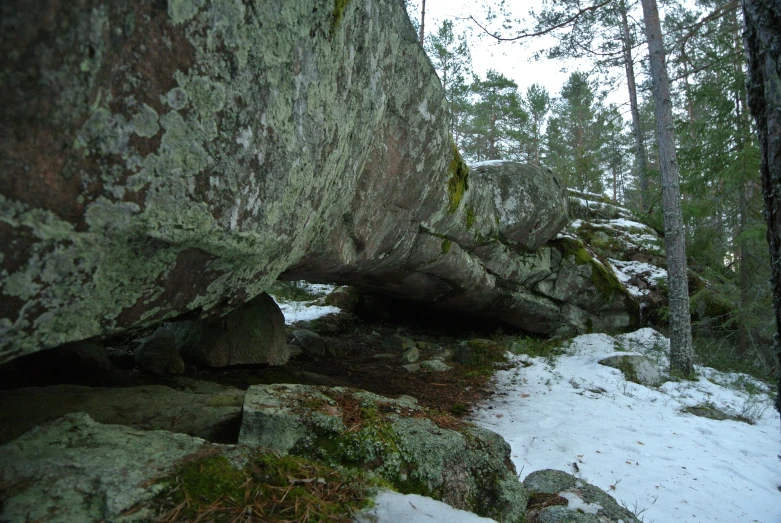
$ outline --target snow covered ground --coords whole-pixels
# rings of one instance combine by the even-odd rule
[[[287,300],[279,296],[271,296],[277,303],[284,315],[286,324],[290,325],[298,321],[310,321],[329,314],[341,312],[337,307],[324,305],[320,304],[322,298],[334,290],[337,286],[325,284],[315,284],[302,281],[297,282],[297,285],[319,298],[305,302]]]
[[[701,378],[694,382],[666,382],[658,390],[626,381],[619,370],[599,365],[597,361],[624,349],[646,354],[665,368],[667,340],[651,329],[642,330],[615,338],[602,334],[582,335],[572,340],[566,354],[555,359],[515,357],[520,366],[497,374],[495,396],[473,417],[478,424],[502,435],[512,446],[512,457],[522,479],[535,470],[550,468],[565,470],[605,490],[647,522],[781,522],[781,437],[778,413],[773,409],[767,386],[747,376],[700,369]],[[700,404],[712,405],[727,412],[756,418],[756,425],[733,421],[716,421],[686,413],[681,409]]]

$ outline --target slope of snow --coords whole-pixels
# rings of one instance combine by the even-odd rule
[[[642,330],[616,338],[601,334],[579,336],[572,341],[566,353],[555,360],[517,356],[516,361],[532,365],[499,372],[496,378],[497,394],[474,416],[477,424],[499,433],[512,445],[512,458],[522,478],[536,470],[550,468],[565,470],[607,491],[647,522],[747,522],[778,523],[781,519],[781,476],[779,415],[773,408],[765,385],[745,375],[719,373],[712,369],[699,369],[702,376],[695,382],[666,382],[658,390],[626,381],[620,371],[597,364],[599,360],[625,349],[645,354],[665,367],[667,340],[651,329]],[[756,425],[733,421],[716,421],[681,412],[684,407],[706,403],[732,413],[757,416]],[[754,395],[715,384],[751,383]]]

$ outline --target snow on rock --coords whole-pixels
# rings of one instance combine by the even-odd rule
[[[661,282],[666,281],[667,274],[667,270],[648,263],[633,261],[623,261],[610,258],[608,260],[614,272],[619,279],[634,297],[638,298],[646,296],[650,294],[650,288],[641,288],[633,282],[638,282],[637,277],[641,277],[642,281],[652,283],[655,287]]]
[[[532,366],[498,372],[496,379],[497,394],[474,415],[474,422],[500,434],[512,445],[512,459],[523,477],[534,471],[549,468],[565,470],[606,491],[647,522],[747,522],[778,523],[781,519],[781,469],[778,413],[773,409],[768,387],[746,375],[720,372],[709,368],[699,368],[700,377],[695,381],[667,382],[655,389],[626,381],[620,371],[597,364],[600,359],[627,350],[644,354],[666,371],[668,340],[650,328],[615,337],[600,334],[583,335],[572,340],[565,354],[555,360],[516,356]],[[749,414],[756,420],[754,425],[730,420],[719,421],[687,414],[683,408],[706,403],[728,412]]]
[[[441,522],[456,523],[496,523],[495,520],[478,516],[472,513],[456,509],[442,502],[426,497],[414,494],[402,494],[390,491],[381,491],[376,498],[375,506],[360,512],[352,519],[357,523],[437,523]]]

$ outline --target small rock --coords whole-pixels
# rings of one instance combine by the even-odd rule
[[[301,347],[301,346],[294,344],[290,343],[292,344],[287,344],[288,351],[290,355],[291,358],[300,355],[303,351]]]
[[[447,361],[453,357],[453,355],[452,351],[446,349],[435,354],[430,358],[433,360]]]
[[[652,387],[659,386],[664,380],[657,366],[647,358],[642,355],[617,355],[606,358],[599,361],[600,364],[621,370],[627,380],[647,386]]]
[[[421,350],[434,351],[440,350],[440,346],[430,343],[422,341],[415,341],[416,346]]]
[[[414,397],[407,395],[402,395],[397,398],[397,401],[408,403],[414,405],[418,404],[418,400]]]
[[[173,333],[167,327],[160,327],[148,338],[143,341],[134,351],[135,362],[145,371],[160,376],[175,375],[184,373],[185,369],[185,365],[176,346],[175,337]]]
[[[446,371],[452,368],[440,360],[427,360],[422,362],[421,362],[420,366],[424,369],[437,372],[441,372]]]
[[[420,370],[421,368],[421,364],[416,363],[412,363],[412,364],[403,365],[401,366],[409,372],[416,372]]]
[[[295,339],[300,345],[305,352],[315,355],[320,356],[324,355],[326,351],[324,339],[319,334],[307,329],[299,329],[294,331],[293,335]]]
[[[463,364],[468,364],[471,362],[474,351],[473,349],[465,344],[461,344],[456,347],[453,357],[456,361]]]
[[[420,353],[418,348],[414,347],[406,350],[403,354],[401,358],[402,363],[415,363],[420,357]]]
[[[382,347],[387,349],[394,350],[401,352],[412,348],[416,348],[416,345],[414,341],[408,338],[398,335],[394,335],[389,338],[385,339],[382,343]]]

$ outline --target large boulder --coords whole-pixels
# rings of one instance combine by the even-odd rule
[[[171,323],[165,327],[173,333],[176,347],[184,357],[211,367],[220,367],[245,364],[257,364],[284,365],[290,357],[290,352],[286,343],[285,322],[283,314],[274,300],[268,294],[264,293],[237,308],[218,320],[206,321],[195,321],[187,320]]]
[[[440,427],[424,416],[421,408],[406,401],[389,399],[366,392],[337,387],[332,389],[300,385],[256,385],[247,390],[239,443],[273,449],[282,454],[294,454],[316,458],[332,465],[355,467],[372,470],[400,492],[422,494],[443,501],[456,508],[466,510],[504,522],[520,522],[525,512],[526,495],[517,477],[511,460],[509,446],[499,435],[481,428],[465,425],[459,429]]]
[[[635,311],[602,291],[586,302],[571,281],[595,281],[593,264],[561,277],[567,286],[534,286],[559,271],[561,258],[549,244],[566,220],[567,196],[562,180],[546,169],[509,162],[490,162],[468,168],[449,134],[445,94],[401,3],[395,0],[258,1],[250,8],[235,0],[149,2],[90,0],[76,4],[16,1],[0,3],[0,76],[5,94],[0,101],[0,154],[4,159],[0,185],[0,362],[61,344],[153,325],[187,314],[187,321],[215,321],[261,293],[279,276],[349,284],[451,310],[500,319],[531,331],[549,334],[588,330],[588,325],[630,326]],[[231,354],[218,365],[238,362]]]
[[[169,471],[185,457],[203,449],[206,441],[190,436],[162,431],[144,431],[116,425],[101,425],[84,413],[75,413],[33,429],[14,441],[0,447],[0,479],[4,486],[0,508],[0,519],[7,521],[148,521],[157,516],[145,505],[159,493],[161,487],[153,485],[156,477]]]
[[[326,237],[335,226],[352,222],[350,207],[362,176],[403,207],[423,205],[422,214],[448,215],[448,184],[453,148],[447,128],[446,101],[437,76],[422,49],[402,4],[395,0],[316,1],[312,2],[260,0],[251,7],[234,0],[211,1],[42,3],[14,0],[0,4],[0,72],[4,94],[0,101],[0,154],[4,159],[0,182],[0,362],[64,343],[157,323],[188,312],[210,318],[221,316],[265,290],[281,271],[298,262],[318,239]],[[379,220],[395,220],[394,215],[380,214]]]

